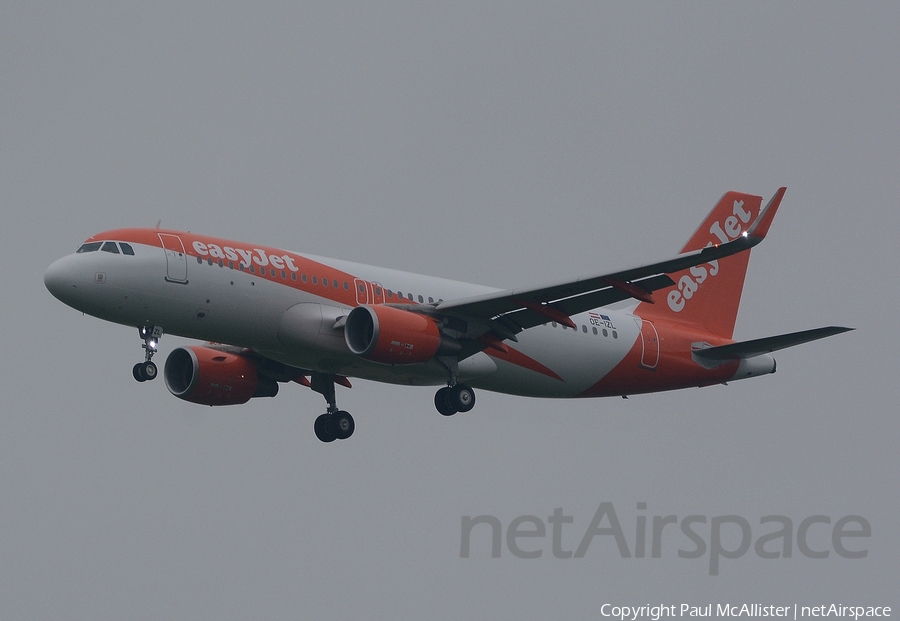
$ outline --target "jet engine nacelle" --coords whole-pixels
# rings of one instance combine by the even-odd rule
[[[352,352],[368,360],[386,364],[396,365],[424,363],[430,360],[436,355],[458,351],[460,345],[442,336],[436,321],[427,316],[383,305],[363,305],[355,308],[347,315],[344,333],[346,344]]]
[[[164,375],[166,386],[173,395],[184,400],[204,405],[229,405],[242,404],[254,397],[275,396],[278,391],[278,384],[274,380],[259,376],[256,366],[251,360],[241,355],[200,346],[188,346],[174,349],[167,358],[164,369]]]

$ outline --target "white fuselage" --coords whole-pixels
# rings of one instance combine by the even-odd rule
[[[346,315],[354,307],[335,294],[345,292],[344,283],[353,288],[354,282],[338,280],[338,287],[318,285],[307,290],[290,286],[300,281],[268,279],[219,264],[217,260],[186,258],[186,282],[167,280],[167,259],[163,248],[133,243],[134,256],[96,252],[69,255],[52,264],[45,279],[50,290],[67,305],[99,318],[130,326],[159,325],[169,334],[251,348],[268,357],[296,367],[400,384],[438,385],[445,381],[446,371],[435,363],[391,366],[367,361],[348,351],[341,331],[328,327],[328,318]],[[551,322],[519,334],[515,349],[556,373],[563,381],[482,352],[460,363],[460,377],[477,387],[514,394],[554,397],[575,397],[595,383],[624,358],[639,336],[638,317],[604,308],[608,323],[586,313],[572,317],[578,331]],[[291,253],[381,286],[396,296],[398,291],[413,302],[468,297],[499,290],[494,288],[349,262]],[[283,320],[290,309],[300,304],[317,305],[325,315],[324,333],[314,346],[294,347],[283,335]],[[309,330],[319,330],[321,322],[316,322]]]
[[[408,385],[437,385],[447,382],[447,368],[434,360],[425,363],[389,365],[367,360],[349,351],[339,320],[360,304],[428,304],[498,292],[494,288],[274,249],[245,245],[185,233],[126,229],[99,234],[92,239],[126,243],[134,255],[101,251],[74,253],[55,262],[44,275],[47,288],[60,300],[81,311],[109,321],[132,326],[161,326],[165,333],[242,347],[287,365],[306,370]],[[631,313],[607,308],[571,316],[576,330],[551,321],[519,333],[506,351],[489,347],[459,361],[459,378],[474,386],[505,393],[545,397],[601,396],[655,391],[710,384],[769,371],[770,357],[764,356],[752,368],[735,362],[708,369],[690,359],[691,344],[709,339],[682,326],[654,325]]]

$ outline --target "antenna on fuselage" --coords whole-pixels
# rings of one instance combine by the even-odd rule
[[[157,223],[155,227],[156,229],[160,229],[161,227],[161,218]]]

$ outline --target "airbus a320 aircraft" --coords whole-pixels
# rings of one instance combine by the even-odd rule
[[[116,229],[91,236],[76,252],[53,263],[43,276],[47,289],[65,304],[98,318],[138,328],[145,349],[144,362],[134,365],[133,376],[138,381],[155,379],[158,370],[152,359],[163,332],[209,342],[173,349],[164,366],[165,383],[174,396],[203,405],[239,405],[254,397],[275,397],[280,382],[296,382],[324,395],[328,410],[314,420],[315,435],[324,442],[348,438],[356,428],[352,415],[336,407],[335,384],[350,386],[349,377],[406,385],[445,385],[435,393],[434,406],[445,416],[471,410],[476,402],[473,387],[516,395],[559,398],[618,396],[710,385],[776,372],[773,351],[843,332],[851,328],[827,327],[741,342],[731,340],[751,248],[764,239],[784,194],[782,187],[763,209],[761,197],[728,191],[675,258],[638,267],[536,288],[503,290],[188,233],[148,228]]]

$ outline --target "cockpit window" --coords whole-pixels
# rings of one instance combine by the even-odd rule
[[[75,253],[80,253],[93,252],[99,250],[103,242],[92,242],[90,243],[86,243],[81,246]]]
[[[120,244],[123,254],[127,255],[131,255],[133,256],[135,254],[133,249],[131,245],[127,243],[121,242],[120,243]]]
[[[100,250],[107,252],[115,254],[119,254],[119,249],[115,242],[104,242]]]

